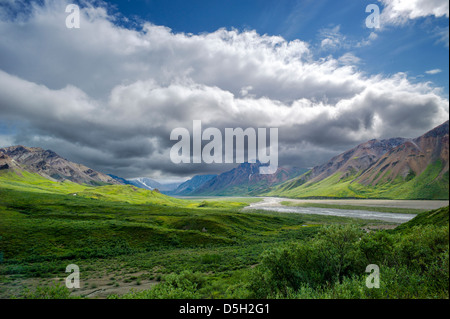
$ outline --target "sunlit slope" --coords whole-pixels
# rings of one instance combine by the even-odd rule
[[[36,147],[29,147],[18,145],[0,149],[0,170],[6,170],[19,172],[24,170],[31,173],[35,173],[47,179],[60,182],[66,180],[81,184],[86,184],[94,186],[99,186],[108,184],[119,185],[123,185],[121,182],[105,174],[85,166],[81,164],[72,162],[62,157],[51,150],[46,150]]]
[[[144,204],[149,203],[165,205],[188,205],[188,202],[161,194],[156,191],[150,191],[129,185],[116,185],[94,186],[79,184],[68,181],[58,182],[49,180],[35,173],[24,171],[17,172],[11,171],[4,171],[0,173],[0,188],[8,189],[32,193],[62,194],[75,197],[80,197],[96,199],[102,199],[110,201],[120,201],[137,204]]]
[[[296,198],[324,197],[329,198],[376,198],[399,199],[449,199],[449,172],[442,173],[442,163],[436,162],[428,166],[426,170],[421,174],[409,180],[398,177],[394,180],[374,185],[364,185],[358,182],[358,176],[351,176],[343,177],[339,172],[318,182],[308,182],[297,187],[292,187],[293,181],[281,185],[266,194],[268,196],[278,196]]]

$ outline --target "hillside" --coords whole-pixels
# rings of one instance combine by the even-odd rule
[[[21,146],[16,146],[5,148],[0,148],[0,191],[5,194],[11,191],[29,193],[52,194],[65,195],[69,198],[85,198],[118,202],[125,202],[137,204],[155,204],[175,206],[187,206],[185,202],[150,190],[142,189],[130,184],[125,185],[125,180],[115,176],[110,176],[93,170],[83,165],[71,162],[61,157],[53,151]]]
[[[146,190],[130,185],[113,185],[93,186],[85,184],[79,184],[66,180],[61,182],[53,181],[43,177],[36,173],[31,173],[23,170],[19,175],[15,171],[0,171],[0,194],[6,194],[11,191],[33,194],[50,194],[65,195],[68,202],[72,199],[85,198],[99,200],[139,204],[157,204],[174,206],[187,205],[181,200],[177,199],[158,193],[160,192]]]
[[[449,226],[449,206],[445,207],[438,209],[421,213],[411,220],[397,227],[396,230],[402,230],[409,229],[415,226],[431,225],[440,226]]]
[[[397,138],[380,141],[374,140],[362,144],[333,158],[324,165],[317,166],[302,176],[282,184],[265,194],[270,196],[303,197],[335,197],[413,199],[448,199],[449,181],[449,162],[448,158],[449,146],[449,125],[448,121],[415,139],[407,139]]]
[[[299,186],[307,182],[317,182],[325,179],[337,173],[344,178],[367,169],[377,162],[380,157],[393,148],[404,143],[407,139],[399,138],[392,138],[379,141],[375,139],[359,145],[354,148],[336,156],[331,159],[326,163],[315,167],[310,171],[297,179],[291,184],[291,188]]]
[[[374,185],[394,180],[398,178],[405,180],[421,175],[429,166],[440,160],[442,167],[441,174],[447,173],[449,166],[449,141],[448,139],[449,123],[447,122],[438,127],[415,139],[407,141],[398,147],[391,150],[381,157],[378,162],[360,176],[359,181],[365,185]]]
[[[81,164],[71,162],[52,151],[33,147],[19,146],[0,148],[0,171],[12,171],[19,175],[24,171],[37,174],[52,181],[69,181],[80,184],[99,185],[112,184],[121,185],[122,183],[105,174],[96,171]]]

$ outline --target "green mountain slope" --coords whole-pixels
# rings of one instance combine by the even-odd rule
[[[178,205],[187,205],[185,201],[167,196],[155,191],[150,191],[129,185],[116,185],[94,186],[83,184],[78,184],[67,180],[60,182],[52,181],[43,177],[38,174],[25,171],[18,172],[7,170],[9,171],[0,171],[0,188],[5,189],[31,193],[59,194],[74,197],[80,197],[94,199],[103,199],[109,201],[118,201],[139,204],[143,204],[150,203],[155,204]]]
[[[429,225],[442,226],[447,226],[448,228],[449,222],[449,206],[430,211],[424,212],[418,215],[413,219],[397,227],[396,230],[402,230],[409,229],[415,226]]]
[[[387,182],[374,185],[364,185],[357,182],[357,175],[345,177],[338,173],[318,182],[309,182],[297,187],[291,187],[292,182],[278,186],[273,190],[264,195],[271,196],[280,196],[292,198],[373,198],[400,199],[449,199],[449,172],[442,173],[442,163],[437,161],[429,166],[424,172],[410,180],[398,178],[397,180]]]
[[[43,177],[53,181],[64,181],[66,180],[81,184],[89,184],[95,186],[110,184],[114,184],[123,185],[121,182],[107,175],[80,164],[69,161],[50,150],[45,150],[41,148],[33,147],[27,147],[19,145],[0,149],[0,171],[6,170],[19,172],[24,171],[32,173],[36,173]]]
[[[449,126],[448,121],[443,124],[415,139],[407,140],[396,146],[392,143],[383,143],[381,149],[374,141],[362,144],[353,149],[335,157],[325,164],[314,168],[300,177],[290,180],[275,187],[263,195],[299,198],[323,197],[332,198],[377,198],[400,199],[449,199]],[[368,154],[374,153],[373,147],[377,147],[378,158],[375,162],[376,155],[371,155],[372,162],[366,161],[358,167],[354,162],[359,163],[362,157],[352,157],[355,153]],[[401,138],[395,141],[400,142]]]

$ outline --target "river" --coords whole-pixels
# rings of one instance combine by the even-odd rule
[[[387,213],[382,212],[362,210],[355,210],[331,208],[304,207],[288,206],[281,205],[281,202],[286,201],[297,203],[313,203],[351,205],[379,207],[392,207],[403,208],[426,209],[435,209],[449,205],[449,201],[407,200],[319,200],[301,200],[282,198],[268,197],[264,197],[263,201],[251,204],[243,210],[250,210],[254,209],[286,213],[311,214],[356,218],[374,220],[378,220],[396,223],[404,223],[417,216],[414,214]]]

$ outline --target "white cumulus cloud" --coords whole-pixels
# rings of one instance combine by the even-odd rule
[[[446,0],[378,0],[382,2],[385,7],[382,12],[381,19],[382,23],[396,25],[400,25],[405,23],[409,20],[430,16],[441,17],[449,17],[449,2]]]
[[[144,22],[140,31],[118,26],[104,8],[89,5],[82,8],[81,29],[65,28],[65,5],[69,2],[46,0],[43,5],[34,5],[27,16],[12,17],[0,8],[0,123],[15,123],[14,136],[3,136],[0,141],[50,148],[67,157],[107,173],[131,177],[146,175],[191,175],[195,173],[217,172],[217,167],[209,165],[181,166],[170,162],[169,151],[173,142],[169,139],[171,130],[177,127],[191,128],[193,120],[202,120],[203,127],[254,127],[278,127],[280,139],[280,163],[306,167],[329,158],[331,152],[341,151],[367,139],[397,136],[414,137],[448,119],[448,102],[440,90],[427,83],[412,83],[405,74],[368,76],[358,69],[359,58],[349,52],[338,59],[332,57],[314,58],[309,43],[300,40],[288,41],[279,36],[261,35],[256,32],[220,29],[214,32],[195,35],[173,32],[168,28]],[[329,39],[340,36],[339,27],[323,33]]]

